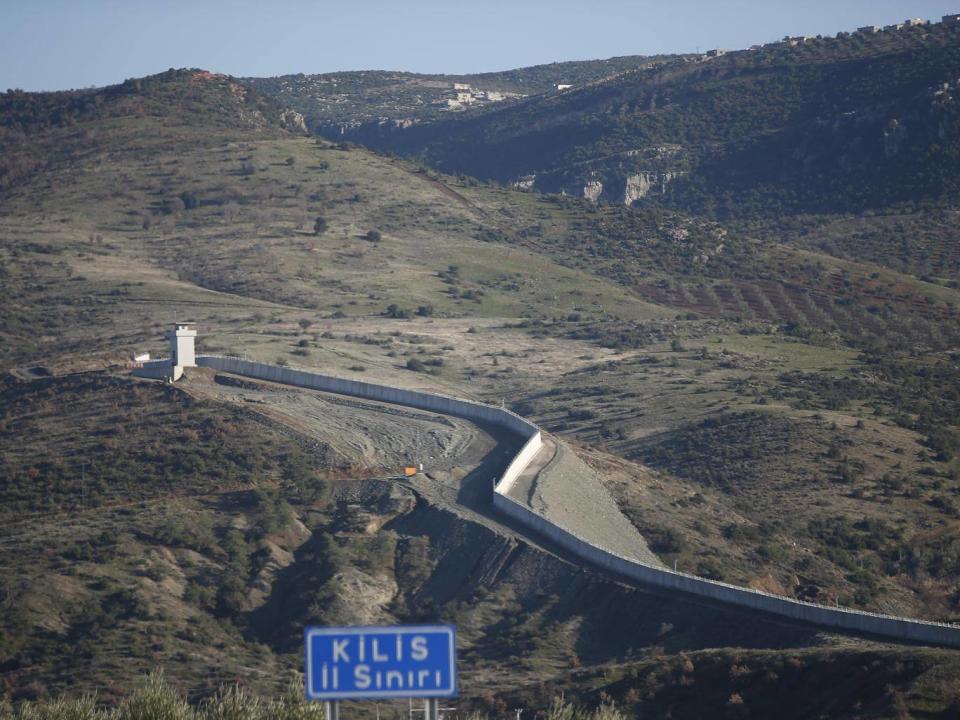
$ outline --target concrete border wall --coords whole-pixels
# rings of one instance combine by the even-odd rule
[[[169,359],[163,359],[159,360],[146,361],[139,367],[133,369],[132,373],[134,376],[153,379],[176,380],[182,376],[182,367],[172,365]]]
[[[506,515],[562,547],[581,560],[625,578],[662,588],[686,593],[819,625],[922,643],[960,647],[960,626],[884,615],[849,609],[824,606],[703,578],[665,568],[647,565],[633,559],[625,558],[581,539],[562,527],[537,514],[528,507],[500,493],[498,485],[493,501],[495,507]]]
[[[494,498],[507,495],[519,477],[538,453],[543,445],[540,430],[530,437],[508,466],[503,475],[497,482],[494,489]]]
[[[661,567],[647,565],[591,544],[507,495],[516,480],[540,450],[542,441],[540,429],[532,423],[505,409],[452,397],[333,377],[311,372],[233,358],[207,355],[197,357],[198,365],[236,374],[313,389],[424,409],[494,424],[517,433],[527,440],[494,487],[493,506],[505,515],[558,545],[579,559],[619,576],[658,587],[682,592],[814,624],[909,641],[960,647],[960,625],[933,622],[820,605],[707,579]]]

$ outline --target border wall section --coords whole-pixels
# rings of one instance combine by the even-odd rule
[[[686,593],[818,625],[914,642],[960,647],[960,625],[934,622],[820,605],[708,579],[628,559],[587,542],[506,494],[542,447],[541,431],[536,425],[505,409],[442,395],[334,377],[297,369],[227,357],[204,355],[197,357],[197,365],[235,374],[317,390],[408,406],[494,424],[520,434],[526,442],[499,479],[493,491],[493,507],[535,533],[546,538],[581,560],[621,577],[645,584]]]

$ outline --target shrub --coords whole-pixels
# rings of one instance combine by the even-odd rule
[[[651,549],[658,554],[674,554],[682,552],[686,546],[682,536],[678,531],[672,528],[662,527],[652,527],[644,529],[644,534],[647,538]]]
[[[149,676],[143,686],[134,692],[118,709],[115,717],[119,720],[190,720],[196,716],[187,703],[165,680],[162,674],[157,673]]]
[[[238,686],[232,686],[225,689],[221,688],[217,695],[205,702],[200,708],[200,715],[206,720],[260,720],[265,714],[260,698],[250,695]]]
[[[184,191],[179,196],[179,198],[183,204],[184,209],[188,210],[195,209],[199,204],[198,198],[192,193],[188,191]]]
[[[401,308],[395,304],[390,304],[383,313],[385,316],[398,319],[409,319],[411,316],[411,312],[409,309]]]

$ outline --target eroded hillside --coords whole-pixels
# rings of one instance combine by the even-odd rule
[[[444,619],[461,625],[470,701],[497,710],[496,696],[532,698],[562,687],[593,700],[601,690],[638,711],[702,712],[694,697],[796,699],[804,682],[837,668],[874,667],[894,690],[862,712],[880,715],[899,703],[943,712],[956,694],[947,676],[933,676],[953,655],[834,637],[618,586],[395,484],[368,482],[405,464],[410,441],[434,455],[455,454],[464,430],[418,417],[369,415],[369,408],[303,399],[275,389],[279,412],[267,412],[256,391],[197,376],[175,389],[129,383],[123,367],[134,349],[165,355],[160,333],[171,320],[190,319],[200,327],[202,349],[507,404],[574,445],[665,561],[705,575],[824,601],[943,619],[956,618],[956,289],[898,271],[788,246],[673,210],[641,212],[485,185],[284,130],[272,105],[248,126],[216,99],[231,80],[176,73],[152,100],[166,110],[132,114],[103,94],[104,111],[16,135],[18,148],[43,156],[68,138],[83,138],[82,147],[16,176],[0,195],[1,360],[6,374],[2,423],[3,483],[13,521],[0,541],[12,581],[0,663],[8,694],[24,697],[86,686],[115,694],[159,661],[176,681],[198,695],[237,677],[266,691],[299,664],[295,629],[307,622]],[[214,83],[187,123],[162,97],[181,98],[194,81]],[[70,647],[79,648],[69,669],[52,663]],[[855,694],[839,694],[853,713]]]

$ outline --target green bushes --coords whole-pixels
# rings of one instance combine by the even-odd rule
[[[625,715],[612,702],[600,705],[592,711],[567,699],[562,696],[554,697],[544,716],[546,720],[625,720]]]
[[[402,308],[395,304],[389,304],[382,314],[388,317],[398,319],[408,319],[412,316],[412,312],[408,309]]]
[[[5,446],[4,462],[0,463],[0,516],[25,512],[53,512],[95,508],[114,503],[143,500],[181,492],[213,492],[229,484],[251,484],[285,471],[280,448],[287,445],[278,434],[236,410],[193,400],[176,389],[159,386],[146,386],[106,377],[77,377],[59,378],[14,389],[0,390],[0,445]],[[190,527],[173,517],[170,526],[159,530],[161,539],[205,553],[211,544],[210,534],[197,535],[201,528]],[[53,427],[80,428],[68,444],[46,431]],[[300,458],[304,467],[298,475],[314,475],[316,459]]]
[[[272,699],[263,699],[235,685],[221,687],[215,696],[192,705],[168,682],[160,672],[147,677],[142,685],[115,708],[100,707],[95,696],[86,696],[76,699],[63,698],[25,703],[14,709],[0,705],[0,720],[325,720],[323,704],[308,702],[304,697],[302,681],[293,681],[285,693]],[[610,701],[592,710],[559,696],[554,698],[547,710],[537,714],[545,720],[625,720],[625,714]],[[487,720],[487,716],[475,714],[469,716],[470,720]]]
[[[262,533],[276,533],[284,529],[292,521],[293,513],[289,505],[275,488],[259,488],[254,494],[257,507],[260,512],[260,520],[258,528]]]
[[[166,517],[156,530],[155,536],[161,543],[170,547],[180,547],[187,548],[208,556],[213,554],[218,546],[217,540],[211,520],[207,515],[200,513],[191,517],[188,524],[180,515]]]
[[[644,527],[644,533],[652,550],[658,554],[678,554],[684,551],[686,544],[681,534],[675,528],[659,527]]]
[[[224,687],[213,697],[193,707],[165,680],[162,674],[154,674],[116,708],[98,707],[95,697],[87,696],[72,700],[64,698],[25,703],[15,710],[0,706],[0,720],[324,720],[323,705],[309,703],[304,699],[302,685],[293,682],[285,695],[266,701],[236,686]]]
[[[424,360],[417,358],[410,358],[406,364],[406,369],[416,372],[427,373],[436,375],[440,372],[439,368],[445,364],[442,358],[431,358]]]
[[[228,558],[222,573],[217,599],[217,606],[220,614],[229,617],[236,616],[243,609],[246,593],[246,587],[251,571],[250,557],[251,551],[242,533],[234,528],[229,528],[224,535],[221,545]]]

